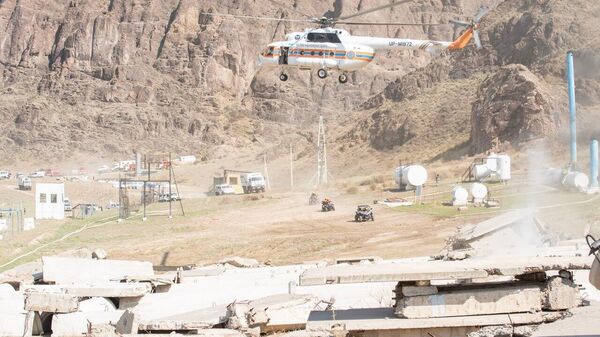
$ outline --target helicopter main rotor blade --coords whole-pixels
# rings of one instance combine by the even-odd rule
[[[360,25],[383,26],[436,26],[441,26],[448,25],[450,24],[444,23],[407,23],[385,22],[354,22],[340,21],[336,21],[335,24],[338,25]]]
[[[203,15],[220,17],[237,18],[241,19],[262,20],[270,21],[289,22],[294,22],[309,23],[313,22],[311,20],[299,19],[290,19],[270,17],[251,16],[243,15],[226,14],[218,13],[209,13],[205,12],[200,14]]]
[[[300,11],[296,9],[282,4],[274,0],[268,0],[268,1],[277,6],[285,10],[288,10],[297,14],[305,17],[309,19],[313,19],[315,17]]]
[[[478,49],[482,49],[482,44],[480,39],[479,32],[478,30],[474,29],[473,32],[473,36],[474,42],[477,48]]]
[[[406,3],[415,1],[413,0],[400,0],[400,1],[377,7],[367,10],[353,14],[345,16],[338,18],[338,20],[344,20],[355,17],[363,15],[381,10],[397,6]]]
[[[462,26],[467,27],[471,25],[472,24],[462,21],[456,20],[450,19],[452,20],[448,20],[453,24],[454,24],[458,26]]]
[[[479,23],[482,18],[489,12],[489,8],[482,6],[479,11],[477,15],[475,16],[474,21],[475,23]]]

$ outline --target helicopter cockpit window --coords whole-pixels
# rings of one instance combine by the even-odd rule
[[[274,51],[274,47],[271,47],[267,48],[264,52],[264,56],[272,56]]]
[[[331,43],[341,43],[341,42],[337,34],[333,33],[309,33],[307,36],[307,41],[310,42],[317,42],[324,43],[328,42]]]

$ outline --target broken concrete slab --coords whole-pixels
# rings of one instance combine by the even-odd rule
[[[428,296],[399,297],[396,306],[396,315],[403,318],[430,318],[464,316],[518,313],[529,312],[537,312],[542,310],[542,292],[539,286],[533,285],[515,285],[483,289],[455,290]]]
[[[509,314],[481,315],[458,317],[447,317],[423,319],[406,319],[395,316],[394,308],[374,308],[370,309],[355,309],[328,311],[311,311],[307,324],[307,330],[329,330],[336,327],[341,327],[348,331],[371,331],[421,329],[461,327],[478,327],[490,325],[516,325],[537,324],[555,321],[565,316],[565,312],[547,312],[529,313]]]
[[[131,276],[154,277],[154,274],[151,263],[147,262],[133,261],[84,259],[55,257],[42,257],[43,280],[47,283],[66,284],[88,282],[107,282],[113,280],[122,279]]]
[[[226,265],[231,265],[240,268],[253,268],[258,267],[261,265],[260,264],[257,260],[249,258],[239,257],[240,256],[235,256],[233,257],[229,257],[225,258],[220,261],[219,260],[219,264]]]
[[[518,210],[504,213],[500,215],[474,225],[466,226],[461,229],[456,237],[456,239],[468,242],[469,241],[476,239],[505,227],[523,220],[530,212],[519,211]]]
[[[148,283],[129,283],[107,282],[101,282],[99,283],[75,284],[47,285],[30,285],[25,287],[24,290],[28,292],[62,293],[82,297],[104,297],[125,298],[132,297],[137,298],[149,293],[152,291],[152,286]]]
[[[423,296],[434,295],[438,293],[438,288],[435,286],[401,286],[401,291],[403,296],[409,297],[414,296]]]
[[[548,310],[562,310],[571,309],[580,306],[582,302],[579,290],[578,288],[571,280],[559,277],[552,277],[546,284],[544,291],[544,308]]]
[[[68,313],[77,312],[79,309],[79,298],[76,296],[65,294],[34,292],[27,292],[25,295],[24,309],[28,311],[48,312],[55,313]]]
[[[123,311],[113,310],[108,311],[78,312],[63,314],[56,314],[52,316],[52,337],[64,337],[81,336],[87,333],[89,324],[115,324],[119,320],[123,313]]]
[[[310,312],[316,309],[321,302],[320,298],[310,295],[279,294],[250,301],[236,301],[228,306],[228,327],[239,329],[243,331],[256,327],[260,328],[260,333],[304,329]],[[323,304],[323,309],[327,306]]]
[[[320,268],[308,269],[300,276],[300,285],[312,285],[338,283],[380,282],[399,281],[403,282],[429,280],[449,280],[483,278],[494,275],[511,276],[550,270],[572,270],[589,269],[591,265],[590,259],[585,257],[511,257],[507,258],[497,257],[470,259],[459,261],[434,261],[414,263],[407,262],[403,263],[361,265],[337,265]]]
[[[191,336],[202,337],[247,337],[242,333],[238,331],[229,329],[207,329],[203,330],[200,330],[192,335],[188,334],[174,333],[163,334],[157,333],[153,333],[151,337],[187,337]],[[87,337],[147,337],[149,334],[133,334],[121,335],[114,332],[109,329],[101,329],[92,329],[87,335]]]
[[[17,266],[11,269],[7,270],[0,274],[0,283],[9,283],[18,287],[21,283],[26,284],[33,284],[35,279],[35,275],[42,272],[42,266],[41,262],[35,261]]]
[[[156,321],[140,321],[138,327],[139,331],[151,332],[152,331],[190,331],[194,332],[198,330],[208,329],[213,325],[200,321],[187,321],[165,320],[158,320]]]
[[[352,264],[371,263],[380,261],[384,260],[380,257],[376,256],[366,256],[364,257],[348,257],[338,258],[334,260],[334,264]]]
[[[92,258],[101,260],[107,258],[107,254],[105,250],[101,248],[97,248],[92,251]]]

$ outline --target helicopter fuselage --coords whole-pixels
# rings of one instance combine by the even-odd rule
[[[448,48],[452,42],[372,37],[350,35],[347,31],[341,29],[327,28],[309,29],[304,32],[296,32],[287,35],[288,40],[271,43],[259,56],[259,66],[282,66],[297,67],[303,69],[335,69],[343,71],[354,71],[366,66],[373,61],[377,51],[388,49],[424,50],[433,52]]]
[[[340,70],[342,74],[360,69],[371,63],[376,55],[377,51],[394,49],[405,50],[422,50],[432,53],[463,48],[471,38],[473,32],[471,28],[455,41],[451,42],[443,41],[420,40],[358,36],[353,36],[345,30],[333,28],[320,28],[318,29],[308,29],[303,32],[295,32],[287,35],[287,41],[272,42],[259,56],[259,66],[272,67],[282,67],[281,80],[286,81],[287,76],[282,68],[292,67],[308,70],[313,69],[319,69],[319,77],[323,78],[327,76],[327,70]],[[340,82],[344,82],[340,77]]]

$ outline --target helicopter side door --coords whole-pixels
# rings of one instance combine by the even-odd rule
[[[288,65],[289,53],[290,48],[288,47],[281,47],[281,53],[279,57],[279,64],[282,65]]]

